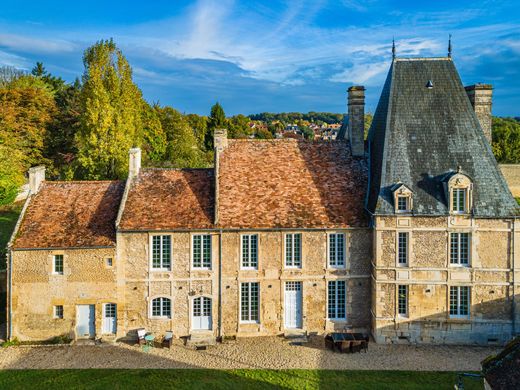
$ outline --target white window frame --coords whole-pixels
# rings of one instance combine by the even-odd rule
[[[53,308],[53,318],[56,319],[63,319],[64,317],[64,309],[63,305],[54,305]],[[61,308],[61,314],[58,313],[58,308]]]
[[[149,308],[149,318],[154,319],[159,319],[170,320],[172,317],[173,310],[172,306],[172,298],[170,297],[164,296],[160,296],[158,297],[154,297],[150,299]],[[161,314],[157,316],[153,314],[153,304],[155,300],[160,300],[160,312]],[[164,306],[164,302],[165,300],[169,300],[170,306],[169,310],[171,314],[167,315],[164,315],[165,310]]]
[[[260,298],[261,300],[260,283],[257,281],[250,281],[246,282],[240,282],[239,299],[239,319],[240,323],[249,324],[247,323],[260,324]],[[253,283],[257,285],[257,300],[256,304],[257,308],[257,319],[251,319],[253,312],[251,309],[252,305],[252,296],[251,292]],[[243,314],[242,309],[243,298],[242,289],[247,284],[247,293],[248,305],[247,310],[248,308],[247,318],[249,319],[244,320],[242,314]]]
[[[397,213],[408,213],[411,211],[410,206],[410,196],[408,195],[397,195],[396,198],[397,201],[396,210]],[[399,205],[400,200],[404,200],[405,202],[405,209],[403,210],[400,209],[400,203]]]
[[[346,251],[347,245],[346,234],[342,232],[332,232],[327,234],[327,264],[329,268],[340,269],[345,269],[347,260]],[[334,261],[336,264],[332,264],[331,252],[332,248],[331,239],[332,235],[336,238],[334,251],[335,257]],[[338,238],[340,236],[343,247],[343,251],[342,256],[338,256],[338,245],[339,241]],[[341,260],[342,264],[337,264]]]
[[[451,207],[452,213],[457,214],[463,214],[467,213],[468,201],[468,188],[453,187],[451,191]],[[460,211],[460,201],[462,200],[462,204],[463,208]],[[463,194],[463,196],[460,200],[460,194]]]
[[[303,257],[302,250],[303,244],[302,246],[303,237],[302,233],[284,233],[284,267],[291,269],[302,269]],[[297,234],[299,237],[299,264],[295,265],[294,255],[296,246],[294,244],[295,241],[294,238]],[[288,236],[292,236],[291,241],[291,263],[292,264],[288,265],[287,252],[287,240]]]
[[[240,268],[244,270],[258,270],[259,256],[259,238],[258,234],[241,234],[240,237]],[[252,262],[251,249],[251,241],[252,237],[256,237],[256,258],[254,259],[255,265],[251,266]],[[244,265],[244,239],[247,239],[248,243],[248,251],[247,256],[248,266]]]
[[[411,236],[409,231],[397,231],[396,234],[396,263],[398,267],[408,267],[410,262],[410,236]],[[401,234],[404,234],[406,238],[406,249],[405,247],[406,262],[401,264],[400,259],[401,238]]]
[[[409,314],[409,285],[398,285],[397,288],[397,311],[398,317],[404,318],[408,318]],[[405,293],[404,291],[405,297],[404,296],[405,303],[405,312],[401,314],[401,293],[400,289],[404,287]]]
[[[64,255],[62,254],[54,254],[53,257],[53,271],[52,273],[56,275],[64,275]],[[57,271],[56,262],[58,257],[61,258],[61,271]]]
[[[449,286],[448,293],[448,312],[450,318],[459,319],[469,319],[471,311],[471,286]],[[461,290],[464,289],[467,291],[467,314],[460,314],[462,306],[461,305],[461,295],[462,297]],[[456,307],[456,314],[451,314],[452,300],[451,301],[452,294],[452,290],[454,287],[456,290],[456,300],[457,298]]]
[[[149,249],[150,257],[150,271],[157,271],[162,272],[167,271],[171,271],[172,267],[173,257],[173,239],[172,235],[168,234],[155,234],[150,236],[149,246],[150,250]],[[154,253],[153,242],[155,237],[159,237],[160,241],[160,250],[159,254],[160,258],[160,267],[154,267]],[[163,241],[165,237],[169,237],[169,267],[164,267],[164,248]]]
[[[450,266],[455,267],[471,267],[471,234],[468,232],[455,232],[451,231],[453,232],[449,232],[449,250],[448,252],[449,258],[448,262]],[[461,256],[462,250],[461,239],[462,235],[467,236],[467,246],[466,250],[467,254],[467,263],[461,263]],[[453,235],[457,235],[457,246],[456,250],[457,254],[456,262],[452,262]]]
[[[200,234],[193,234],[191,240],[191,268],[194,270],[212,270],[212,234],[206,234],[202,233]],[[200,266],[195,266],[195,241],[196,237],[201,237],[200,248]],[[209,266],[204,265],[204,241],[205,237],[209,239]]]
[[[326,315],[328,320],[333,321],[347,321],[347,280],[327,280],[327,298]],[[344,288],[344,296],[343,298],[344,302],[343,309],[345,314],[344,317],[338,317],[338,314],[340,307],[338,303],[340,296],[338,292],[338,284],[343,282]],[[330,315],[331,295],[331,283],[335,284],[334,285],[334,299],[335,305],[333,310],[335,314],[332,318]]]

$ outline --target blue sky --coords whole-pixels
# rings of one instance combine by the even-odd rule
[[[398,56],[446,56],[448,33],[453,35],[454,59],[464,83],[486,82],[495,85],[494,115],[520,116],[520,4],[517,0],[429,1],[326,0],[246,1],[218,0],[183,1],[91,1],[6,2],[0,13],[0,63],[30,70],[36,61],[42,61],[51,72],[70,81],[83,73],[82,52],[97,40],[113,37],[133,66],[134,78],[148,101],[171,105],[183,112],[207,114],[215,100],[221,102],[227,114],[293,111],[320,111],[345,112],[346,89],[353,84],[364,84],[367,89],[367,111],[374,111],[391,59],[391,39],[395,36]]]

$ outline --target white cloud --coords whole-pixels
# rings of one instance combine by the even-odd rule
[[[64,40],[36,38],[27,36],[11,34],[0,34],[0,46],[20,51],[24,51],[36,53],[51,53],[70,52],[74,51],[76,47],[72,42]]]

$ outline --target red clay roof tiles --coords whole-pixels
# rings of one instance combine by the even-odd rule
[[[364,212],[364,199],[367,182],[367,168],[364,160],[352,158],[347,142],[310,142],[287,139],[280,140],[230,140],[220,159],[219,190],[219,225],[225,228],[333,228],[357,226],[366,226],[366,218]]]
[[[57,248],[80,247],[115,246],[115,221],[124,188],[124,181],[85,181],[83,182],[44,182],[38,193],[32,198],[28,207],[13,245],[14,249],[27,248]]]
[[[213,227],[214,213],[214,176],[213,169],[185,169],[181,170],[167,169],[143,169],[132,184],[127,198],[119,228],[123,230],[156,230],[179,229],[204,229]]]

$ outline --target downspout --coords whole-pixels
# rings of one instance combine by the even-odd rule
[[[219,311],[218,320],[218,339],[222,342],[222,236],[223,232],[221,228],[219,231],[219,268],[218,289],[219,293],[218,294],[218,313]]]
[[[7,332],[7,340],[11,340],[12,336],[12,297],[11,299],[12,293],[12,249],[9,249],[8,252],[8,278],[8,320],[8,324],[9,324]]]
[[[512,280],[513,284],[512,305],[513,308],[512,313],[512,337],[516,336],[516,302],[515,297],[516,293],[515,276],[516,271],[515,266],[515,237],[516,217],[513,221],[512,240]]]

